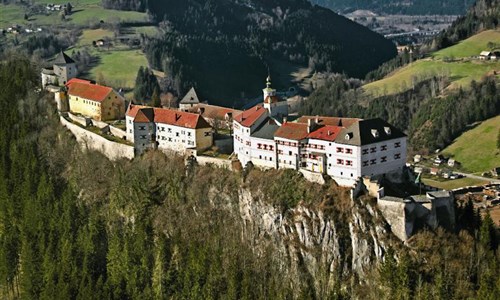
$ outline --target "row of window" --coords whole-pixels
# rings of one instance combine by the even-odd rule
[[[362,150],[362,154],[365,155],[369,153],[375,153],[377,151],[377,147],[375,145],[374,147],[368,148]],[[381,146],[380,147],[380,151],[385,151],[389,148],[388,147],[387,145],[383,145]],[[401,142],[398,142],[394,143],[394,148],[400,148],[401,146]]]
[[[336,153],[342,153],[349,154],[353,154],[353,149],[347,148],[337,147],[336,149]]]
[[[258,143],[257,146],[258,149],[265,150],[273,151],[274,150],[274,146],[265,144],[262,144]]]
[[[353,161],[349,160],[337,159],[337,164],[340,165],[353,166]]]
[[[298,143],[293,142],[289,142],[279,141],[278,139],[277,144],[280,145],[289,146],[293,147],[297,147],[298,145]]]
[[[377,161],[376,159],[373,159],[369,160],[363,161],[363,166],[365,167],[370,165],[374,165],[378,162]],[[384,156],[380,158],[380,163],[388,162],[387,161],[387,156]],[[395,154],[394,157],[395,161],[396,160],[401,158],[401,154]]]

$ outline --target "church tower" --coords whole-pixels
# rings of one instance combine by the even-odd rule
[[[282,118],[288,116],[288,109],[287,100],[283,101],[276,95],[276,90],[271,87],[271,79],[270,74],[266,80],[266,88],[263,89],[264,108],[267,109],[271,117],[278,118]]]

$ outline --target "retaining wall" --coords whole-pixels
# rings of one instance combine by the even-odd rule
[[[84,149],[88,149],[98,151],[105,155],[108,159],[113,160],[117,160],[123,158],[130,159],[134,159],[134,147],[110,141],[103,137],[78,126],[72,123],[61,116],[60,119],[61,124],[71,131],[74,136],[76,137],[77,141]]]
[[[232,170],[232,164],[231,160],[225,159],[216,158],[204,156],[197,156],[196,159],[197,163],[201,165],[205,165],[212,164],[221,167],[226,168],[230,170]]]

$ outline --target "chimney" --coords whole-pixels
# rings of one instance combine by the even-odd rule
[[[319,117],[320,116],[316,115],[315,122],[317,124],[319,124]]]
[[[327,135],[330,136],[331,136],[331,132],[332,131],[328,130]]]
[[[199,107],[199,114],[201,115],[205,112],[205,108],[203,107]]]
[[[285,117],[287,116],[283,117],[283,123],[287,123],[287,117]]]
[[[308,133],[311,133],[313,130],[313,128],[315,124],[313,119],[308,119],[307,130]]]

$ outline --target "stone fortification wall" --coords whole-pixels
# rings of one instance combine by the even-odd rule
[[[67,115],[72,121],[77,123],[85,127],[89,126],[92,124],[92,120],[88,118],[77,116],[69,112],[68,111]]]
[[[205,165],[212,164],[216,166],[226,168],[230,170],[232,170],[232,164],[231,160],[225,159],[216,158],[204,156],[197,156],[196,159],[197,163],[201,165]]]
[[[124,158],[129,159],[134,159],[134,147],[110,141],[103,137],[97,134],[91,132],[72,123],[61,116],[60,119],[61,124],[71,131],[74,136],[76,137],[77,141],[83,148],[98,151],[102,153],[111,160],[116,160]]]

